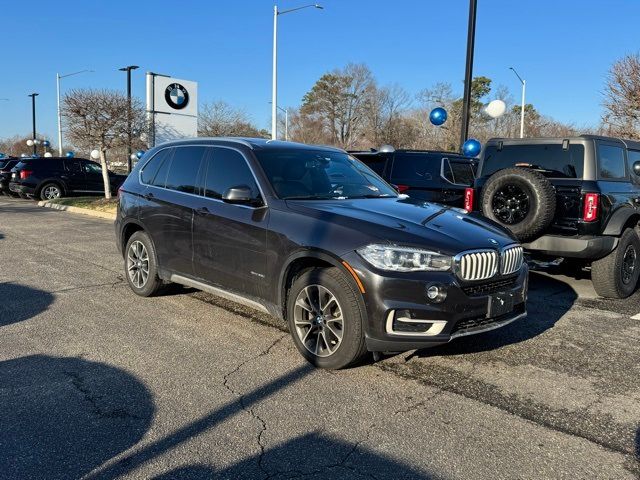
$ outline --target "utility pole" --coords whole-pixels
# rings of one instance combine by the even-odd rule
[[[121,71],[127,71],[127,97],[128,101],[127,114],[127,123],[128,145],[127,166],[127,170],[129,174],[132,169],[132,160],[131,156],[132,152],[132,143],[131,120],[131,105],[132,101],[131,92],[131,71],[140,68],[135,65],[131,65],[118,69]]]
[[[38,93],[33,93],[28,95],[32,100],[32,126],[33,154],[35,155],[37,154],[36,135],[36,116],[35,97],[39,95]]]
[[[467,43],[466,62],[464,86],[462,121],[460,144],[460,149],[468,137],[470,114],[471,90],[473,69],[474,49],[475,37],[476,15],[477,0],[470,0],[469,15]]]

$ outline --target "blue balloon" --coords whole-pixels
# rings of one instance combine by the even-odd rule
[[[5,156],[5,154],[4,153],[0,153],[0,158],[4,158]]]
[[[48,140],[44,140],[42,143],[44,147],[48,147],[50,146],[50,142]]]
[[[69,158],[73,158],[75,154],[74,153],[73,151],[69,151],[66,153],[66,157]]]
[[[136,152],[136,157],[139,159],[141,159],[145,152],[146,151],[139,150],[141,151]]]
[[[433,109],[430,113],[429,117],[430,121],[433,125],[439,126],[443,125],[446,121],[448,117],[447,111],[443,107],[438,107]]]
[[[478,140],[471,138],[466,141],[463,145],[462,149],[462,153],[467,156],[472,157],[476,157],[480,153],[481,149],[481,144]]]

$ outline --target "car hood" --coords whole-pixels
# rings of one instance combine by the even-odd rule
[[[302,213],[339,224],[361,234],[362,239],[361,243],[371,243],[369,239],[373,237],[382,242],[419,246],[454,255],[465,250],[489,248],[501,248],[517,242],[506,229],[477,214],[469,214],[463,210],[434,203],[420,202],[405,198],[383,198],[381,199],[359,199],[316,201],[287,201],[289,207]]]

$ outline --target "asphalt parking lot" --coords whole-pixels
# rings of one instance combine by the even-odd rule
[[[319,478],[444,478],[603,478],[637,478],[640,474],[640,314],[640,293],[622,302],[596,299],[587,280],[533,272],[527,319],[490,333],[463,338],[438,348],[390,356],[377,363],[339,372],[317,371],[303,361],[279,322],[197,291],[175,287],[158,298],[143,299],[131,294],[122,275],[122,262],[114,243],[112,222],[38,207],[32,202],[0,197],[0,478]]]

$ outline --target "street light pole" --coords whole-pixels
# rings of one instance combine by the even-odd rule
[[[33,145],[33,154],[36,155],[37,153],[37,146],[35,142],[36,140],[36,114],[35,101],[35,97],[39,95],[38,93],[33,93],[28,95],[32,100],[32,125],[33,131],[32,135]]]
[[[323,7],[316,3],[281,11],[279,11],[277,5],[274,5],[273,22],[273,46],[272,69],[272,88],[271,135],[272,140],[277,140],[277,56],[277,30],[278,16],[307,8],[323,9]]]
[[[524,138],[524,126],[525,104],[525,96],[526,84],[526,80],[522,79],[515,69],[511,66],[510,68],[518,78],[522,84],[522,88],[521,111],[521,117],[520,134],[520,138]]]
[[[467,139],[468,135],[470,115],[470,107],[474,51],[476,16],[477,0],[470,0],[468,27],[466,62],[464,88],[462,122],[460,142],[460,149]]]
[[[127,164],[127,170],[129,174],[132,169],[132,161],[131,157],[132,151],[132,144],[131,121],[131,71],[140,68],[135,65],[132,65],[118,69],[121,71],[127,71],[127,97],[128,101],[127,118],[128,149]]]
[[[56,75],[57,99],[57,112],[58,134],[58,146],[59,156],[62,157],[63,153],[62,137],[61,114],[61,110],[60,105],[61,101],[60,94],[60,80],[63,78],[76,75],[87,72],[93,72],[93,70],[86,69],[68,74],[62,75],[58,73]]]

